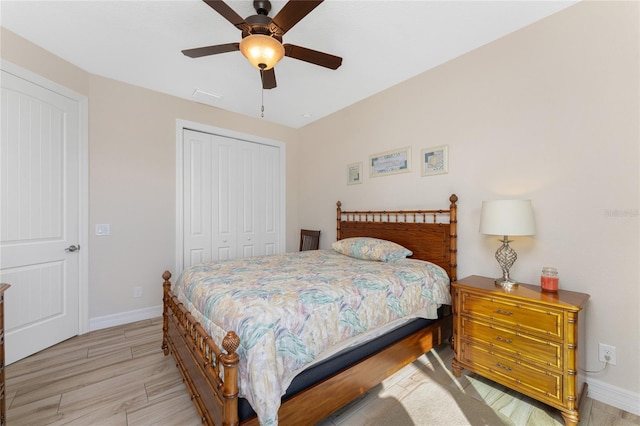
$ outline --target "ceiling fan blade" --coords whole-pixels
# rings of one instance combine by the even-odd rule
[[[205,3],[217,12],[223,17],[240,30],[250,32],[251,28],[240,15],[239,15],[228,5],[224,1],[220,0],[203,0]]]
[[[334,70],[341,66],[342,62],[342,58],[337,56],[290,44],[284,44],[283,46],[285,50],[285,56],[300,60],[324,67],[329,68]]]
[[[207,46],[198,48],[183,50],[182,51],[183,54],[192,58],[196,58],[223,53],[239,50],[239,43],[229,43],[227,44]]]
[[[264,71],[260,71],[263,85],[263,89],[272,89],[276,87],[276,81],[274,68],[272,68]]]
[[[283,35],[320,4],[324,0],[289,0],[273,19],[269,25],[271,33],[279,36]]]

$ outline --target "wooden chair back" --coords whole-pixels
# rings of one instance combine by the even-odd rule
[[[301,229],[300,234],[300,251],[313,250],[317,250],[319,247],[320,230],[313,230]]]

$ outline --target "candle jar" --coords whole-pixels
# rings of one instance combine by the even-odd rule
[[[541,287],[543,291],[550,292],[557,292],[558,290],[559,279],[557,269],[553,267],[545,267],[542,269],[541,282]]]

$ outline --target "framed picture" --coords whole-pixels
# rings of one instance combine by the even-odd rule
[[[411,147],[406,147],[396,150],[388,151],[376,154],[370,156],[369,160],[370,176],[373,177],[383,176],[400,173],[406,173],[411,171]]]
[[[347,185],[362,184],[362,162],[357,162],[359,163],[354,163],[347,165]]]
[[[445,145],[421,150],[421,168],[422,166],[421,176],[427,176],[448,173],[448,146]]]

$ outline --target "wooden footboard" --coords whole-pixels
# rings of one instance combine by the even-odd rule
[[[238,386],[237,369],[239,357],[235,352],[240,344],[239,337],[232,331],[228,332],[222,342],[223,352],[171,291],[171,272],[165,271],[163,275],[163,342],[162,346],[165,355],[172,354],[187,388],[204,424],[211,425],[238,425]]]

